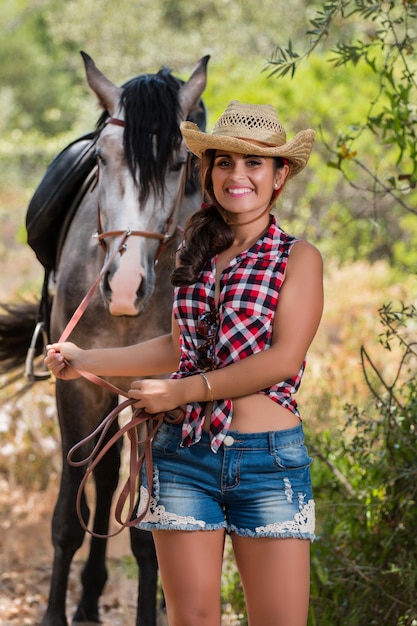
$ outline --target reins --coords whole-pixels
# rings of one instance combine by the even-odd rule
[[[134,404],[135,400],[128,397],[126,392],[107,381],[95,375],[85,371],[73,368],[83,377],[91,382],[127,399],[112,410],[100,423],[95,430],[72,447],[67,454],[67,461],[69,465],[76,467],[87,466],[77,492],[76,505],[77,514],[82,528],[91,535],[98,538],[108,538],[119,534],[124,528],[136,525],[147,513],[150,503],[149,497],[140,515],[133,520],[132,517],[135,506],[138,480],[144,462],[148,484],[152,485],[153,470],[152,453],[152,441],[165,416],[162,412],[153,416],[140,409],[133,410],[131,419],[111,437],[109,441],[102,447],[103,442],[110,428],[124,409]],[[88,528],[81,511],[81,499],[87,482],[97,465],[110,448],[120,440],[126,432],[130,440],[130,451],[129,476],[116,503],[115,514],[116,521],[120,522],[120,528],[112,534],[99,534]],[[127,230],[122,236],[119,243],[69,321],[59,339],[59,343],[66,341],[85,311],[97,287],[112,261],[118,253],[122,253],[123,247],[130,234]],[[73,457],[80,448],[94,440],[98,435],[98,440],[88,456],[80,460],[74,460]],[[143,440],[138,439],[137,428],[145,424],[145,436]],[[122,512],[128,500],[128,508],[126,519],[122,520]],[[139,453],[139,446],[143,446],[143,451]]]
[[[178,424],[182,419],[181,415],[176,418],[165,413],[150,414],[141,409],[134,409],[130,420],[123,426],[103,445],[107,434],[121,412],[128,407],[132,407],[136,400],[128,397],[126,392],[100,377],[85,371],[73,368],[80,375],[91,382],[126,398],[103,419],[94,431],[74,445],[67,453],[67,463],[74,467],[87,466],[78,489],[76,501],[77,514],[82,528],[96,538],[108,538],[117,535],[125,528],[137,525],[147,514],[150,504],[150,491],[153,479],[152,442],[161,424],[165,420]],[[126,432],[130,441],[129,476],[117,500],[115,510],[115,519],[121,526],[115,533],[103,535],[96,533],[88,527],[82,516],[81,501],[86,483],[96,467],[108,450],[120,440]],[[118,230],[102,232],[98,231],[95,236],[101,245],[107,237],[120,237],[118,244],[103,266],[98,276],[68,322],[60,338],[59,343],[66,341],[86,310],[98,286],[117,254],[123,254],[126,248],[126,241],[131,236],[136,236],[156,239],[161,241],[155,256],[155,264],[163,247],[178,231],[178,211],[183,199],[188,162],[184,164],[179,192],[170,215],[166,223],[164,233],[128,229],[124,231]],[[144,463],[149,490],[147,502],[143,504],[138,502],[138,510],[140,505],[140,512],[135,518],[133,514],[136,504],[139,479]],[[90,454],[81,460],[74,460],[74,455],[85,445],[96,439],[97,440]],[[124,121],[116,118],[110,118],[107,122],[124,127]],[[138,439],[138,428],[145,426],[145,435],[143,439]],[[128,505],[126,516],[121,518],[127,501]]]
[[[150,496],[137,517],[133,518],[133,512],[135,507],[138,490],[138,481],[144,462],[148,486],[152,485],[153,476],[152,443],[157,431],[164,420],[168,419],[174,423],[180,422],[182,418],[169,418],[165,413],[151,414],[147,413],[142,409],[135,409],[130,420],[122,427],[102,446],[106,436],[112,425],[125,408],[132,407],[136,400],[128,396],[126,392],[109,382],[87,371],[74,368],[83,378],[127,399],[112,410],[100,423],[95,430],[72,447],[67,454],[67,461],[69,465],[76,467],[87,466],[77,492],[76,503],[77,514],[82,528],[91,535],[98,538],[109,538],[117,535],[125,528],[134,526],[140,522],[148,511],[150,504]],[[115,510],[115,519],[121,526],[115,533],[102,535],[89,529],[82,515],[81,506],[81,499],[86,483],[98,464],[111,447],[119,441],[126,432],[130,441],[129,476],[117,500]],[[121,251],[129,233],[125,232],[122,237],[118,246],[102,269],[99,275],[71,318],[59,339],[59,343],[66,341],[68,337],[84,313],[102,277],[105,273],[116,254]],[[89,455],[78,461],[73,459],[74,455],[85,445],[99,437]],[[145,436],[141,441],[138,437],[138,427],[145,425]],[[122,513],[128,501],[128,509],[125,519],[122,519]]]

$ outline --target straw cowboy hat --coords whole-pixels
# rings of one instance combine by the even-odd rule
[[[234,100],[230,102],[226,109],[216,123],[211,134],[201,131],[196,124],[188,121],[182,122],[180,128],[186,144],[190,151],[199,157],[207,150],[213,149],[252,155],[270,157],[281,157],[289,161],[292,166],[289,177],[293,177],[301,171],[307,163],[314,143],[315,131],[308,129],[300,132],[287,142],[285,131],[272,105],[264,105],[244,104]]]

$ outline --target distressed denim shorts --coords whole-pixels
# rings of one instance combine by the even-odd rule
[[[302,424],[287,430],[250,434],[230,430],[217,454],[211,451],[208,433],[204,432],[199,442],[187,448],[180,447],[181,425],[164,424],[159,429],[153,444],[153,457],[154,469],[152,491],[149,511],[137,527],[146,530],[209,530],[225,528],[228,533],[234,532],[241,536],[314,539],[315,521],[315,511],[310,474],[311,459],[304,444],[304,436]],[[148,500],[149,494],[145,473],[143,472],[139,513],[143,510]]]

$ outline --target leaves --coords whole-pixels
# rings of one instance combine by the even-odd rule
[[[396,155],[386,179],[396,181],[399,176],[410,181],[409,191],[413,189],[417,179],[417,84],[413,53],[415,48],[415,19],[417,15],[417,2],[404,0],[403,2],[372,0],[352,0],[338,1],[334,0],[323,4],[310,21],[311,27],[305,34],[311,38],[309,48],[302,54],[297,54],[290,42],[286,48],[277,47],[274,57],[269,61],[270,75],[281,78],[288,74],[293,77],[302,60],[306,60],[320,43],[328,39],[332,29],[338,34],[339,40],[330,49],[332,56],[328,59],[336,69],[349,65],[356,67],[364,63],[375,76],[378,89],[370,104],[367,115],[357,127],[361,129],[356,136],[356,141],[369,132],[380,144],[382,154],[387,146],[395,147]],[[336,158],[328,159],[328,165],[341,171],[351,186],[355,189],[354,175],[346,174],[346,163],[353,161],[365,172],[369,172],[370,184],[369,189],[388,195],[400,206],[410,212],[417,213],[413,205],[399,195],[394,195],[395,182],[388,186],[372,169],[364,152],[359,155],[347,142],[336,139],[337,147],[328,147]],[[350,38],[343,35],[345,26],[351,26]]]
[[[286,49],[278,45],[272,57],[268,63],[274,68],[269,72],[269,76],[273,76],[276,75],[281,77],[286,75],[287,73],[291,73],[291,77],[293,77],[295,72],[297,63],[301,58],[293,49],[291,40],[290,40]]]

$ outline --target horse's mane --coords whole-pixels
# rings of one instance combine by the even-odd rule
[[[169,165],[175,166],[175,163],[170,163],[170,158],[180,146],[181,136],[178,125],[179,107],[178,92],[183,82],[172,75],[169,69],[163,67],[158,73],[140,75],[133,78],[122,85],[121,104],[124,110],[125,121],[124,142],[125,155],[130,172],[140,191],[140,201],[144,201],[148,196],[151,189],[162,197],[165,185],[166,171]],[[102,128],[109,113],[105,111],[98,120],[97,125],[98,129]],[[203,116],[199,115],[199,119],[195,120],[200,126],[205,124],[205,111],[202,104]]]
[[[140,188],[141,201],[147,197],[152,186],[155,192],[162,192],[166,175],[166,171],[170,158],[174,151],[178,150],[181,142],[181,137],[178,125],[179,104],[178,99],[179,81],[164,67],[156,74],[148,74],[136,77],[124,85],[121,101],[125,115],[124,151],[130,171]],[[140,181],[135,179],[139,170]]]

